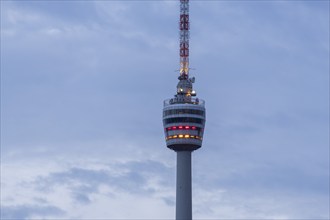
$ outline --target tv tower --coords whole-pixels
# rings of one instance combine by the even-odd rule
[[[164,101],[163,114],[163,122],[167,147],[173,150],[177,153],[176,195],[176,220],[192,220],[192,197],[191,174],[191,152],[198,149],[202,146],[203,135],[205,124],[205,102],[202,100],[197,98],[195,90],[193,90],[193,85],[195,78],[190,78],[189,73],[189,0],[180,0],[180,76],[178,77],[179,81],[177,85],[177,90],[176,95],[172,98]]]

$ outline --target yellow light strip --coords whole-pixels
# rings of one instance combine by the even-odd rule
[[[186,139],[190,138],[188,139],[197,139],[202,140],[202,137],[198,136],[191,135],[187,134],[180,134],[178,135],[168,136],[167,135],[166,140],[179,138],[180,139],[184,138]]]

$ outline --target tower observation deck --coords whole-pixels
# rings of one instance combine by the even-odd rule
[[[177,175],[176,198],[176,220],[192,220],[192,206],[191,173],[191,152],[200,148],[202,144],[206,117],[205,104],[204,100],[197,98],[195,90],[193,90],[194,77],[190,78],[189,75],[189,31],[190,27],[189,18],[189,0],[180,0],[180,74],[178,78],[179,80],[174,97],[164,101],[163,114],[163,121],[166,143],[167,147],[177,152]]]

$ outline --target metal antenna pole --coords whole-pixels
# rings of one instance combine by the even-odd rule
[[[189,28],[190,30],[189,23],[189,0],[180,0],[180,75],[179,79],[188,79],[189,77]]]

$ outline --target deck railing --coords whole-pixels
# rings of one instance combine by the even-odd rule
[[[167,105],[178,104],[191,104],[205,106],[205,101],[202,99],[201,99],[194,97],[173,97],[175,98],[167,99],[164,102],[164,107],[169,106]]]

